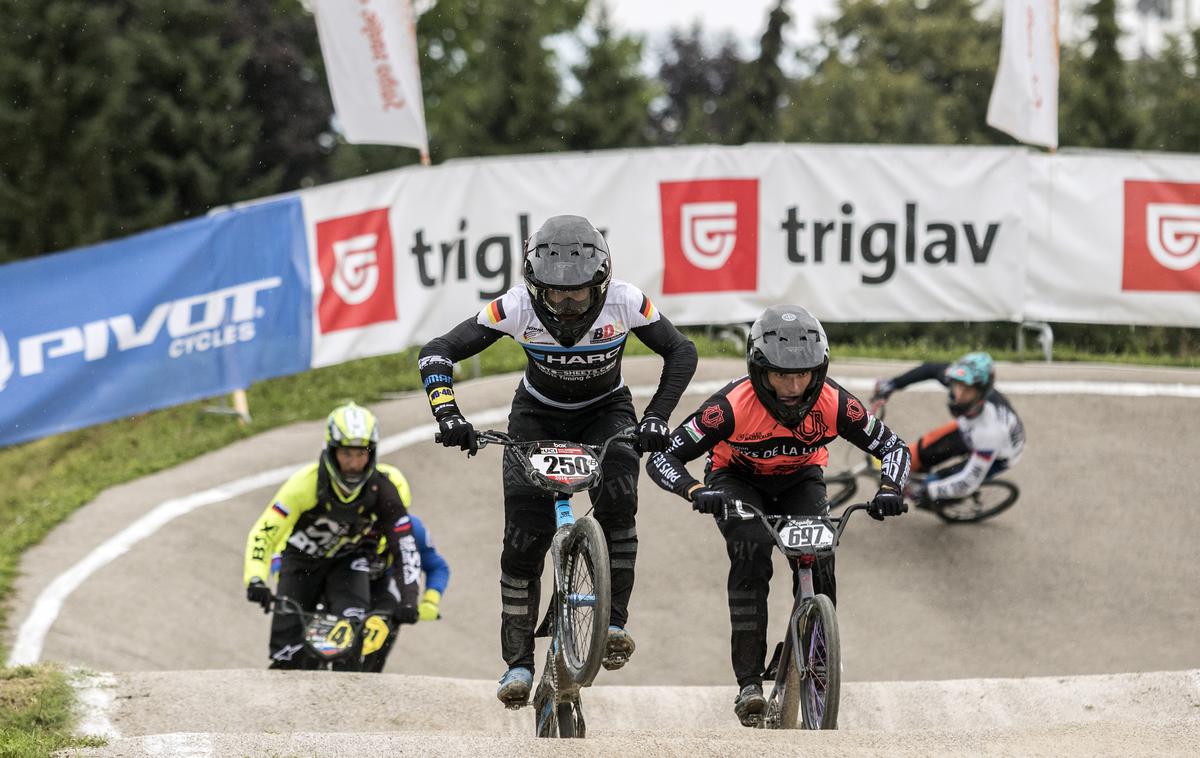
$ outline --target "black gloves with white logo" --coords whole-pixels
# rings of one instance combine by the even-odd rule
[[[870,502],[867,512],[873,518],[881,521],[886,517],[894,517],[907,512],[908,508],[901,494],[891,486],[881,486]]]
[[[692,492],[690,498],[694,510],[700,513],[720,516],[724,515],[726,507],[731,503],[731,498],[724,492],[718,489],[707,487],[702,487]]]
[[[637,439],[636,447],[639,453],[654,452],[661,452],[667,449],[669,442],[670,428],[664,420],[656,416],[648,415],[642,419],[637,428]]]
[[[476,454],[478,450],[475,428],[460,413],[448,413],[438,418],[439,430],[435,440],[446,447],[455,447],[468,452],[468,457]]]
[[[270,589],[261,579],[256,578],[251,580],[247,588],[247,601],[259,604],[262,608],[264,613],[269,613],[271,609],[273,601],[273,595]]]

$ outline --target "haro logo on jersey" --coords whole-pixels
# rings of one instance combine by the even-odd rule
[[[318,306],[318,317],[321,333],[328,333],[396,319],[393,248],[388,208],[381,208],[317,223],[315,232],[318,264],[324,285]]]
[[[104,359],[112,352],[122,352],[155,344],[164,328],[172,339],[167,348],[168,356],[174,358],[251,341],[256,335],[254,320],[263,317],[265,311],[258,304],[257,293],[280,287],[283,279],[270,277],[157,304],[139,326],[131,314],[123,314],[20,338],[17,342],[17,355],[14,361],[7,339],[0,332],[0,390],[4,390],[14,372],[23,377],[44,373],[47,360],[81,353],[87,363]]]
[[[1200,291],[1200,184],[1127,180],[1125,186],[1124,263],[1122,289],[1128,291]]]
[[[554,365],[569,366],[582,366],[603,363],[612,359],[620,353],[621,347],[602,353],[594,353],[585,355],[577,354],[563,354],[547,353],[543,359],[545,363]]]
[[[664,294],[725,291],[752,291],[757,289],[758,235],[758,179],[721,179],[659,183],[664,253]]]

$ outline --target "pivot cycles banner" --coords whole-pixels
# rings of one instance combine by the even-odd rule
[[[753,321],[768,304],[800,302],[828,321],[1010,320],[1020,318],[1030,231],[1025,224],[1029,153],[1020,148],[979,148],[753,145],[737,148],[672,148],[453,162],[434,168],[410,168],[301,192],[313,271],[313,365],[323,366],[421,343],[467,317],[519,281],[523,242],[548,216],[565,213],[583,214],[607,235],[613,253],[614,275],[640,286],[670,319],[683,325]]]
[[[0,446],[235,390],[263,378],[303,371],[309,367],[309,278],[299,202],[293,197],[183,223],[109,243],[7,265],[0,269]]]

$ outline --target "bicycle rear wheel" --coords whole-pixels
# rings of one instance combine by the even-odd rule
[[[815,596],[796,624],[796,662],[800,675],[799,707],[804,728],[809,730],[836,729],[840,694],[840,640],[835,610],[832,602],[827,596],[820,594]]]
[[[941,519],[950,523],[969,523],[981,521],[995,516],[1011,507],[1016,501],[1019,495],[1019,490],[1015,484],[1002,480],[989,480],[982,483],[977,491],[964,498],[952,500],[936,501],[934,510]]]
[[[847,471],[825,477],[827,507],[831,510],[844,505],[852,499],[857,491],[857,477]]]
[[[558,592],[560,635],[563,646],[563,660],[568,675],[579,686],[589,686],[598,672],[604,654],[611,607],[611,582],[609,560],[604,534],[598,522],[588,516],[576,521],[560,553],[561,571],[565,583]]]

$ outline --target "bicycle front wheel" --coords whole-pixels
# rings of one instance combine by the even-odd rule
[[[853,498],[857,491],[857,477],[852,473],[848,471],[831,475],[825,478],[827,507],[831,510],[847,503]]]
[[[983,482],[975,492],[962,499],[938,501],[935,505],[935,511],[942,520],[952,523],[969,523],[981,521],[995,516],[1011,507],[1017,500],[1019,491],[1015,484],[1001,480],[989,480]]]
[[[589,516],[576,521],[560,553],[561,571],[565,583],[558,593],[559,613],[564,664],[568,675],[578,686],[589,686],[594,679],[603,659],[611,608],[611,582],[608,552],[604,535],[599,523]]]
[[[764,726],[769,729],[796,729],[798,724],[798,713],[801,694],[801,682],[800,673],[796,665],[791,640],[799,637],[798,631],[794,636],[789,629],[789,638],[781,655],[773,689],[767,705],[767,712],[763,722]],[[797,625],[803,622],[803,613],[793,617],[790,624]]]
[[[834,605],[827,596],[820,594],[815,596],[796,626],[797,638],[793,641],[796,646],[796,663],[801,677],[799,705],[804,728],[809,730],[836,729],[840,694],[840,641]]]

